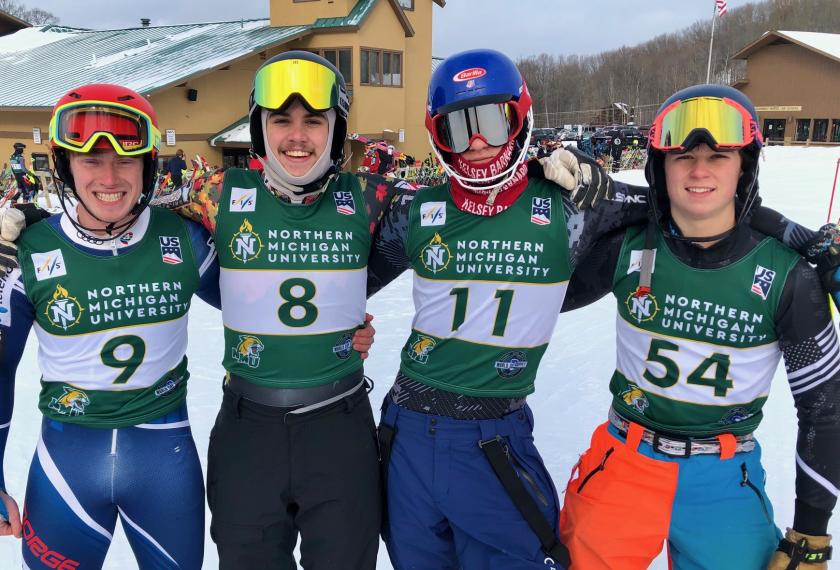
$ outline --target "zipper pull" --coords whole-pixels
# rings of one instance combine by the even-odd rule
[[[116,256],[118,254],[117,251],[117,247],[116,238],[111,239],[111,243],[112,255]]]

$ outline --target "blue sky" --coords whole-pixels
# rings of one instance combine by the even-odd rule
[[[445,8],[434,6],[433,55],[444,57],[458,51],[480,47],[493,47],[515,58],[542,53],[558,54],[592,54],[626,45],[635,45],[662,33],[676,31],[698,20],[711,18],[715,0],[602,0],[598,2],[562,0],[447,0]],[[54,13],[64,25],[102,29],[138,26],[141,17],[149,17],[154,25],[161,25],[268,17],[269,0],[247,0],[240,2],[225,0],[190,0],[175,2],[168,0],[145,0],[137,3],[109,0],[86,0],[78,3],[65,0],[17,0],[27,6],[36,6]],[[728,0],[730,9],[746,4],[750,0]],[[745,45],[756,38],[744,38]],[[431,0],[414,0],[419,3]]]

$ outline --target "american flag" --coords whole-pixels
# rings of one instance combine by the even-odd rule
[[[717,14],[718,17],[722,17],[727,13],[728,9],[726,0],[715,0],[716,4]]]

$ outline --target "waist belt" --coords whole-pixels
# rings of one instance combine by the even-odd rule
[[[667,455],[683,457],[699,454],[721,454],[721,442],[716,438],[683,438],[672,436],[664,436],[654,431],[645,428],[641,439],[652,446],[654,450]],[[754,451],[756,443],[754,436],[750,434],[735,436],[735,453]],[[619,432],[622,436],[626,436],[631,422],[621,416],[611,407],[609,411],[609,421]]]
[[[361,369],[336,381],[318,386],[303,388],[274,388],[258,385],[234,374],[229,374],[226,383],[228,389],[233,393],[247,400],[267,406],[287,408],[296,408],[289,413],[305,413],[333,403],[353,393],[366,383],[366,379]]]

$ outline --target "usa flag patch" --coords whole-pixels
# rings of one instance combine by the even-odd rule
[[[356,211],[352,192],[346,191],[336,191],[334,194],[337,212],[344,215],[353,215]]]
[[[163,262],[169,264],[179,264],[183,262],[180,242],[180,238],[176,236],[160,236],[159,238]]]
[[[751,291],[759,296],[764,300],[766,300],[771,288],[776,272],[758,265],[756,265],[753,282],[751,287]]]
[[[532,201],[531,218],[531,222],[538,225],[547,225],[551,223],[551,198],[544,198],[534,197]]]

